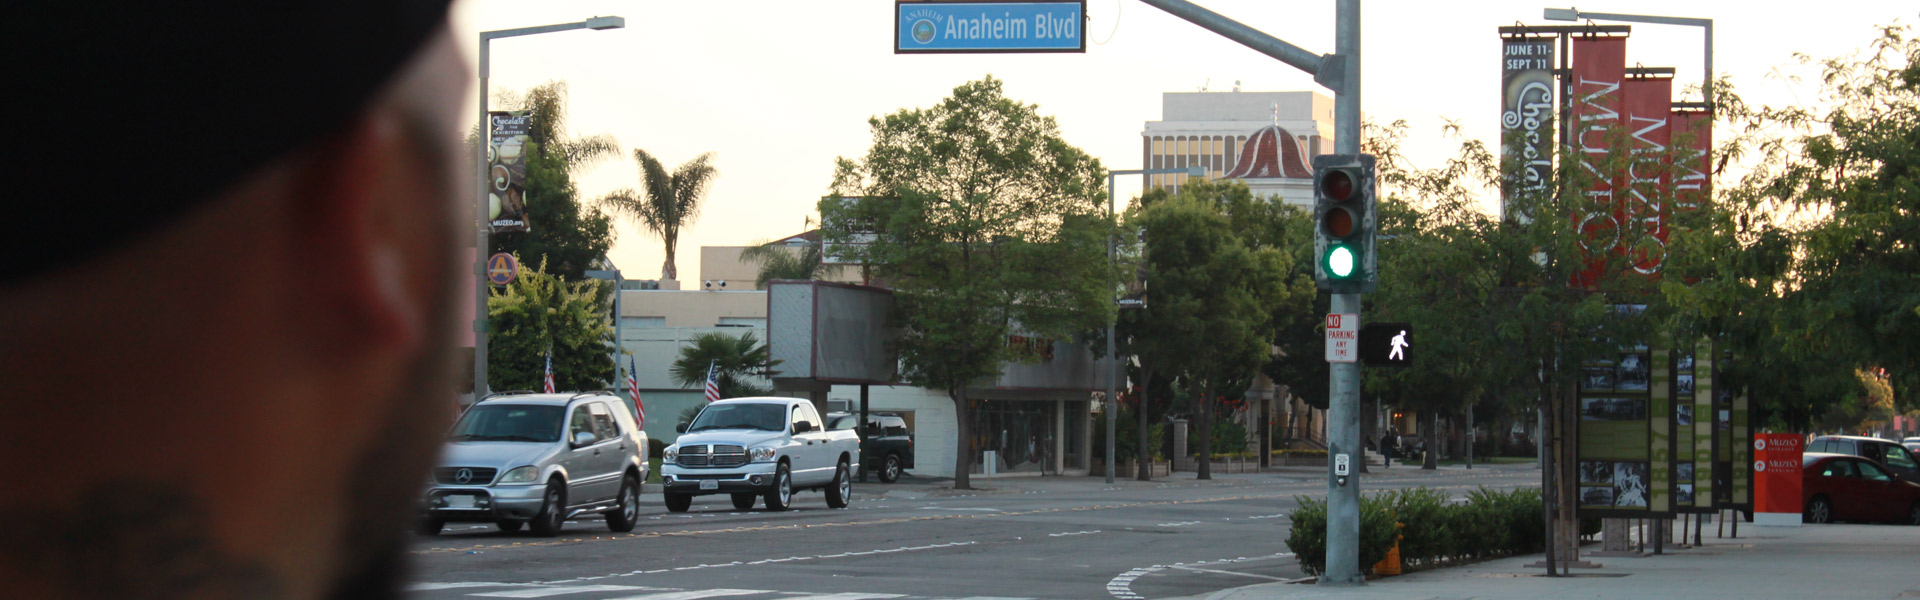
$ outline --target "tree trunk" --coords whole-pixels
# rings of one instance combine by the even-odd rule
[[[1210,467],[1212,450],[1211,445],[1211,426],[1213,407],[1209,386],[1202,384],[1200,395],[1196,403],[1196,415],[1198,438],[1198,455],[1196,480],[1211,480]]]
[[[958,440],[956,444],[957,450],[955,460],[954,489],[971,489],[970,478],[971,456],[973,452],[973,441],[970,404],[965,394],[964,385],[949,389],[950,398],[955,402]]]
[[[669,280],[678,280],[677,273],[677,268],[675,263],[677,239],[677,232],[672,232],[663,236],[665,256],[662,271],[662,278]]]
[[[1438,412],[1434,410],[1423,411],[1424,418],[1421,434],[1424,446],[1422,470],[1433,470],[1437,469],[1439,450],[1439,438],[1437,434],[1438,422]]]
[[[1149,441],[1149,422],[1151,402],[1150,391],[1151,387],[1152,369],[1143,365],[1143,382],[1140,388],[1140,394],[1136,418],[1137,422],[1136,479],[1140,481],[1147,481],[1151,480],[1152,446],[1158,444],[1159,440]]]

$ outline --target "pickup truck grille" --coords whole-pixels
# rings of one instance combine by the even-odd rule
[[[491,483],[496,473],[496,469],[480,467],[440,467],[433,470],[434,478],[437,483],[455,485],[486,485]],[[466,480],[462,482],[461,471],[466,471]]]
[[[680,447],[677,464],[686,467],[732,467],[742,465],[749,461],[744,447],[737,445],[689,445]]]

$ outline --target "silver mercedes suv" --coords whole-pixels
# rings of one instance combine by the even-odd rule
[[[424,535],[438,535],[446,522],[492,522],[508,533],[527,525],[535,535],[556,536],[567,518],[594,512],[602,513],[611,531],[630,532],[636,524],[642,486],[648,475],[648,440],[621,399],[602,393],[560,394],[527,394],[493,395],[470,407],[449,431],[446,449],[432,473],[419,510],[418,529]]]

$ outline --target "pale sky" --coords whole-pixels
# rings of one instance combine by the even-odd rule
[[[554,79],[570,87],[570,129],[576,134],[611,134],[622,154],[575,176],[584,202],[640,182],[630,149],[643,148],[671,167],[709,151],[718,170],[697,221],[682,229],[677,262],[683,281],[698,281],[700,245],[744,245],[800,232],[830,182],[834,157],[860,158],[871,143],[867,118],[940,101],[960,84],[991,74],[1005,82],[1006,94],[1058,119],[1064,138],[1114,169],[1140,168],[1142,126],[1161,117],[1161,92],[1230,91],[1238,80],[1243,91],[1320,91],[1311,76],[1135,0],[1088,0],[1088,48],[1080,54],[893,55],[893,3],[882,0],[703,0],[670,2],[624,0],[461,0],[455,7],[454,26],[473,58],[478,31],[580,21],[596,14],[625,16],[625,30],[567,32],[498,40],[492,43],[491,90],[522,90]],[[1541,8],[1570,6],[1560,2],[1371,0],[1362,3],[1363,112],[1378,122],[1406,119],[1412,127],[1406,151],[1417,166],[1436,167],[1458,146],[1439,132],[1444,119],[1459,121],[1467,135],[1497,146],[1500,62],[1497,26],[1546,23]],[[1876,25],[1920,20],[1912,1],[1815,3],[1612,0],[1604,4],[1573,4],[1582,11],[1712,18],[1715,22],[1715,70],[1730,75],[1749,103],[1817,102],[1815,71],[1797,66],[1793,52],[1824,59],[1860,48],[1877,35]],[[1196,0],[1196,3],[1318,54],[1333,52],[1333,0]],[[1627,49],[1629,66],[1676,67],[1676,91],[1702,80],[1701,28],[1635,24]],[[629,279],[658,279],[664,255],[661,241],[622,219],[611,255]],[[1138,178],[1122,178],[1116,195],[1125,200],[1139,193]],[[1793,85],[1786,75],[1808,78]]]

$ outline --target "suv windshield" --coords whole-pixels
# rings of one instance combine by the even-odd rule
[[[784,431],[786,420],[785,406],[778,404],[743,403],[737,404],[711,405],[705,408],[688,427],[687,432],[716,429],[754,429],[772,431]]]
[[[550,443],[560,440],[562,420],[565,407],[544,405],[483,404],[469,409],[450,431],[448,441],[511,441]]]

